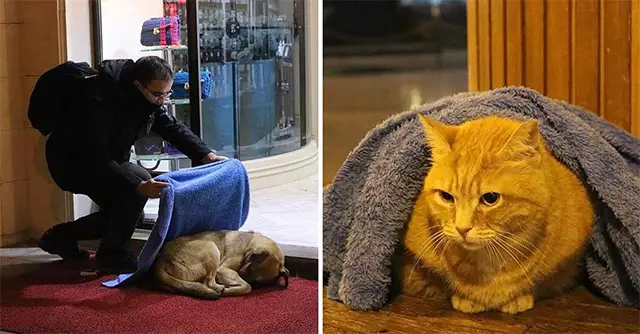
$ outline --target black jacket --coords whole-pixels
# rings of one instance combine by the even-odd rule
[[[70,166],[70,170],[87,169],[97,177],[104,176],[108,179],[124,181],[132,187],[138,186],[142,181],[137,175],[120,168],[120,164],[129,160],[132,144],[152,131],[160,136],[193,160],[199,161],[212,150],[185,125],[177,121],[165,107],[150,103],[134,85],[131,76],[131,71],[134,64],[133,60],[106,60],[98,66],[98,76],[92,79],[86,79],[86,84],[74,99],[61,125],[50,135],[47,147],[49,157],[54,155],[56,160]]]

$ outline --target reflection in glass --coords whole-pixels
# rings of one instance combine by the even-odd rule
[[[170,63],[175,73],[172,100],[166,107],[180,121],[191,127],[192,113],[196,109],[189,100],[189,53],[188,29],[190,25],[197,25],[200,47],[199,51],[201,90],[199,126],[203,140],[221,155],[247,160],[271,156],[296,150],[306,143],[308,133],[303,94],[304,59],[300,49],[304,42],[299,34],[301,27],[296,25],[304,20],[301,0],[199,0],[198,22],[187,21],[187,0],[138,0],[135,7],[127,5],[125,0],[102,0],[100,4],[102,59],[129,58],[135,60],[142,56],[153,55],[162,57]],[[136,155],[171,155],[171,160],[181,153],[156,136],[152,134],[135,144]],[[189,167],[189,162],[181,162],[180,167]]]
[[[246,160],[281,154],[300,148],[304,135],[301,131],[300,99],[295,97],[300,91],[294,81],[299,71],[294,20],[294,1],[249,0],[224,2],[216,1],[200,1],[199,27],[201,48],[200,59],[203,71],[212,72],[214,90],[213,97],[202,102],[202,134],[205,141],[222,154]]]

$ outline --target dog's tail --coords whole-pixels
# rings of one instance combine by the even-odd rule
[[[156,277],[164,287],[174,291],[181,292],[187,295],[203,299],[215,300],[221,298],[221,293],[214,290],[202,283],[198,282],[192,282],[179,279],[171,275],[163,264],[156,267]]]

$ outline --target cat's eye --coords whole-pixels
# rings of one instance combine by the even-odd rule
[[[442,199],[447,202],[454,202],[454,197],[450,194],[446,192],[442,191],[439,191],[439,194]]]
[[[488,192],[490,193],[486,193],[481,196],[481,202],[486,205],[488,206],[492,206],[496,204],[500,197],[501,196],[497,193],[493,192]]]

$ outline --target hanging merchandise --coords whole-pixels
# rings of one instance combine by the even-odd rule
[[[276,52],[276,56],[285,59],[290,59],[291,49],[291,44],[286,42],[285,40],[280,40],[278,44],[278,47]]]
[[[174,74],[174,80],[172,88],[173,92],[172,97],[176,99],[185,99],[189,98],[189,72],[182,71]],[[202,99],[210,99],[212,95],[212,81],[213,79],[211,71],[201,71],[201,95]]]
[[[165,9],[165,16],[178,16],[178,4],[174,2],[165,2],[164,11]]]
[[[241,27],[236,17],[232,17],[227,20],[225,30],[227,36],[231,38],[236,38],[240,33]]]
[[[141,30],[140,41],[143,46],[157,46],[180,45],[181,38],[180,19],[174,16],[168,17],[152,18],[144,22]]]
[[[180,7],[186,5],[187,1],[188,0],[164,0],[163,3],[164,4],[165,16],[179,16],[180,12]]]
[[[239,36],[241,30],[241,26],[240,22],[238,18],[238,13],[236,9],[236,5],[235,2],[231,2],[232,8],[232,13],[233,13],[232,17],[227,20],[225,24],[225,32],[228,37],[234,39]]]

